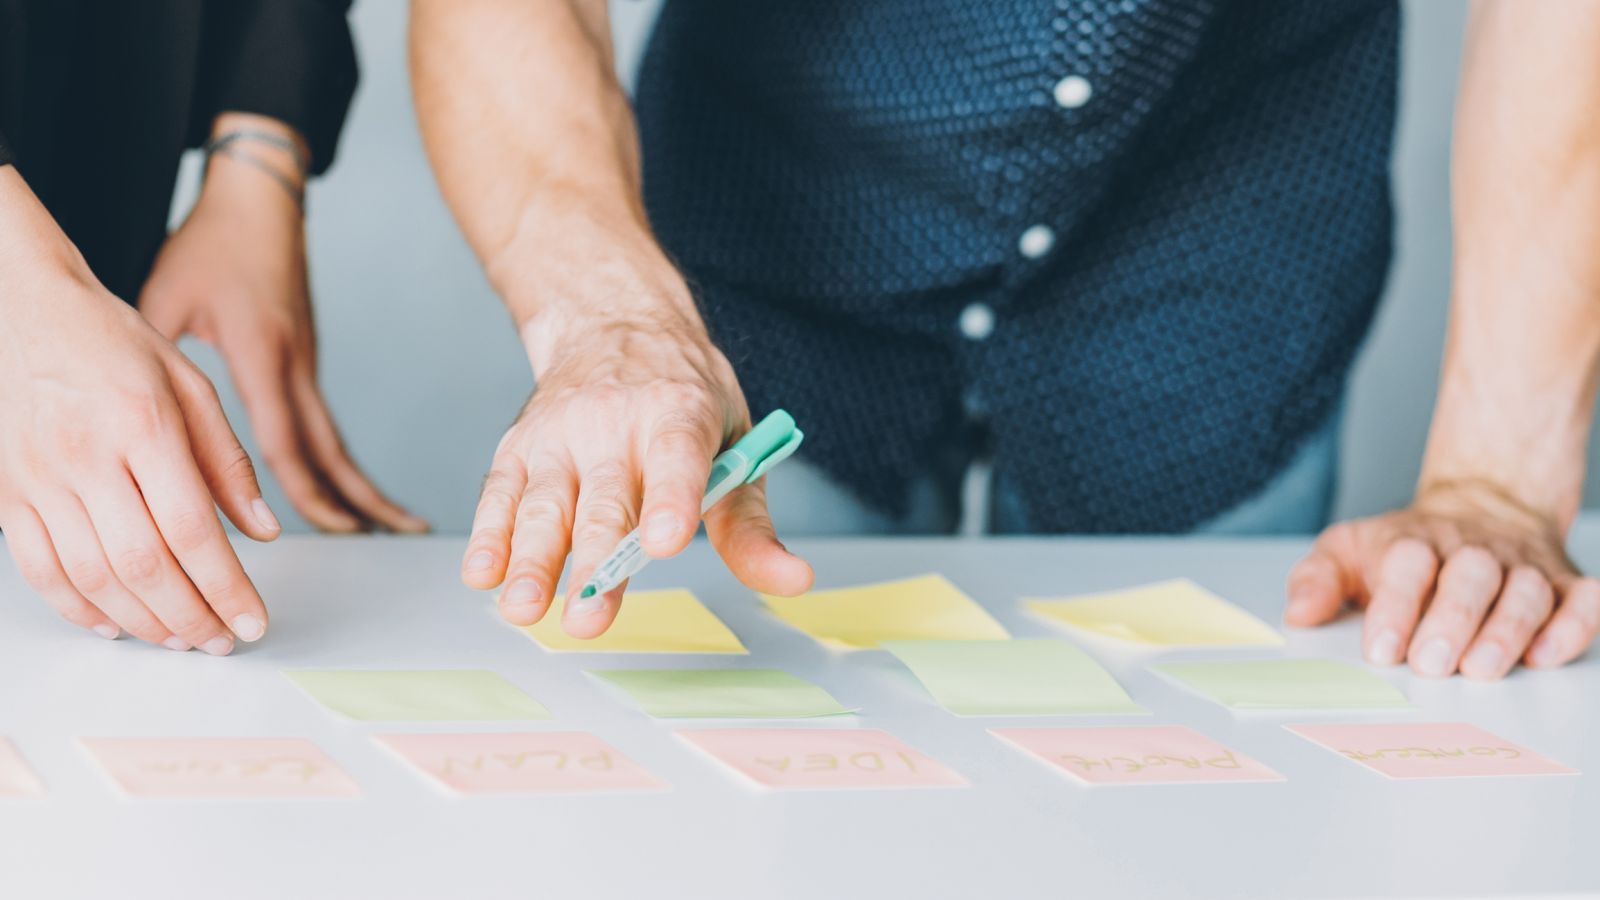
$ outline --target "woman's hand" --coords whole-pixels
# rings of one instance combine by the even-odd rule
[[[671,556],[685,548],[697,531],[702,497],[715,453],[752,426],[749,412],[728,361],[710,342],[700,322],[663,311],[651,316],[586,322],[560,339],[537,335],[540,325],[529,328],[531,358],[550,361],[537,375],[537,390],[499,445],[481,497],[463,567],[463,581],[481,590],[505,583],[499,602],[503,617],[516,624],[531,624],[544,616],[570,550],[573,564],[562,626],[573,636],[592,637],[607,629],[618,612],[624,588],[581,600],[575,594],[620,540],[642,520],[644,549],[653,557]],[[710,540],[734,574],[753,589],[784,595],[801,593],[811,585],[812,569],[779,544],[767,512],[763,483],[740,486],[705,517]]]
[[[1498,679],[1520,660],[1534,667],[1560,666],[1574,659],[1588,647],[1600,629],[1600,580],[1583,577],[1566,555],[1561,527],[1487,482],[1438,483],[1424,489],[1410,507],[1380,516],[1333,525],[1320,536],[1311,553],[1290,572],[1287,620],[1290,625],[1319,625],[1334,618],[1347,601],[1366,610],[1363,637],[1364,654],[1371,662],[1388,665],[1407,660],[1420,675],[1445,676],[1458,671],[1471,678]]]
[[[261,495],[249,457],[237,441],[208,379],[130,307],[104,290],[13,168],[0,169],[0,286],[0,467],[0,528],[24,578],[67,620],[112,639],[122,630],[177,651],[197,647],[216,656],[232,651],[235,637],[250,642],[264,635],[268,619],[260,597],[242,568],[215,512],[218,505],[245,534],[262,541],[276,537],[280,527]]]
[[[428,524],[387,499],[350,458],[317,383],[315,334],[309,297],[302,214],[292,194],[259,167],[281,154],[279,173],[289,180],[300,177],[288,153],[272,145],[237,144],[253,161],[219,153],[212,158],[205,186],[190,216],[164,245],[141,297],[140,308],[152,325],[173,341],[186,332],[216,347],[227,364],[244,403],[265,462],[279,480],[290,501],[309,522],[323,531],[352,532],[375,526],[406,533],[426,532]]]

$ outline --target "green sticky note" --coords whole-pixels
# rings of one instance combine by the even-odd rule
[[[1050,715],[1143,713],[1147,710],[1135,703],[1111,675],[1083,651],[1068,642],[1050,639],[974,640],[885,641],[880,645],[905,663],[941,705],[956,715]]]
[[[1258,659],[1166,663],[1150,667],[1219,703],[1234,709],[1391,708],[1410,706],[1403,693],[1387,682],[1359,666],[1331,659]]]
[[[618,669],[594,671],[589,673],[627,692],[647,714],[659,718],[802,718],[851,713],[820,687],[785,671],[773,669]]]
[[[543,705],[495,673],[485,670],[464,669],[460,670],[293,670],[284,673],[323,706],[352,719],[368,721],[517,721],[550,719],[551,715]]]

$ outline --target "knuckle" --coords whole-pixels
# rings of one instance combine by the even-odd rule
[[[624,462],[612,460],[598,464],[584,476],[580,491],[585,498],[599,504],[607,504],[622,505],[622,499],[627,496],[630,487],[636,483],[635,473]]]
[[[1457,632],[1471,629],[1477,624],[1481,611],[1476,607],[1455,597],[1437,601],[1429,611],[1426,618],[1431,631]]]
[[[220,527],[211,511],[187,510],[176,515],[167,529],[162,529],[172,549],[179,553],[191,552],[204,546],[216,536]]]
[[[487,552],[494,556],[503,556],[505,546],[509,541],[512,529],[506,524],[478,525],[472,532],[469,539],[465,557],[469,559],[481,552]]]
[[[481,494],[484,499],[507,499],[514,496],[516,491],[516,481],[513,475],[501,466],[496,466],[485,477]]]
[[[187,602],[179,609],[163,617],[163,621],[169,630],[195,645],[202,643],[217,632],[216,622],[207,609],[197,602]]]
[[[233,482],[237,481],[253,484],[257,481],[257,474],[254,463],[249,454],[241,445],[233,444],[226,452],[221,462],[219,470],[224,481]]]
[[[597,542],[613,539],[618,535],[626,533],[632,526],[631,517],[622,507],[606,504],[593,507],[585,511],[583,518],[575,533],[575,538],[581,542]]]
[[[1505,603],[1497,608],[1493,623],[1497,628],[1516,633],[1527,633],[1543,623],[1548,617],[1551,608],[1547,605],[1540,606],[1526,603]]]
[[[679,379],[667,379],[656,383],[652,390],[652,398],[660,406],[667,410],[667,416],[677,414],[687,419],[693,425],[704,420],[704,416],[713,405],[711,397],[704,384],[698,381]]]
[[[152,386],[126,390],[121,394],[118,404],[118,422],[126,434],[133,439],[149,439],[164,433],[172,422],[172,416],[168,400],[163,391]]]
[[[228,610],[241,608],[247,605],[248,590],[236,580],[224,575],[215,575],[194,581],[196,589],[213,610]]]
[[[1530,567],[1520,566],[1511,571],[1507,578],[1502,594],[1502,603],[1507,606],[1522,609],[1536,608],[1547,614],[1554,602],[1553,589],[1543,573]]]
[[[1431,578],[1437,569],[1438,558],[1433,548],[1425,542],[1415,538],[1401,538],[1392,543],[1384,555],[1383,566],[1385,574],[1392,578],[1409,583],[1419,582]]]
[[[61,586],[58,566],[41,556],[14,554],[17,569],[24,581],[41,593],[57,589]]]
[[[505,583],[510,584],[520,579],[529,579],[540,585],[553,585],[559,572],[560,562],[545,559],[535,555],[519,558],[508,570]]]
[[[1500,576],[1502,568],[1498,558],[1486,547],[1476,544],[1468,544],[1455,551],[1450,557],[1449,565],[1458,571],[1460,576],[1476,579],[1496,578]]]
[[[518,509],[517,520],[519,527],[541,526],[560,527],[564,526],[568,519],[567,506],[550,493],[540,493],[524,497]]]
[[[160,557],[156,551],[151,548],[143,546],[136,546],[120,551],[113,563],[113,567],[125,585],[134,590],[154,587],[161,581],[162,567]]]
[[[535,496],[547,496],[554,498],[570,496],[574,488],[574,479],[568,471],[554,466],[541,466],[530,471],[522,487],[522,497],[523,501]],[[515,487],[508,482],[508,493],[515,495]]]
[[[696,408],[705,404],[683,403],[672,407],[658,418],[654,430],[654,442],[661,446],[688,449],[697,449],[708,441],[711,436],[720,437],[718,424],[706,409]]]
[[[91,595],[104,593],[113,583],[112,574],[104,564],[98,560],[87,559],[72,562],[67,569],[67,574],[72,584],[83,594]]]

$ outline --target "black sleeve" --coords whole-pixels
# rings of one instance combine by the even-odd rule
[[[0,166],[15,163],[15,157],[6,140],[4,133],[0,131]]]
[[[245,112],[275,117],[297,129],[309,143],[313,174],[323,173],[332,161],[359,74],[347,16],[352,0],[215,0],[207,5],[200,54],[199,95],[190,143],[197,146],[208,137],[213,119],[222,112]]]

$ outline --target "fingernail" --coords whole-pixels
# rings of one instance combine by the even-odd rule
[[[264,626],[260,619],[250,614],[242,614],[233,619],[230,626],[235,635],[245,642],[252,642],[259,639],[264,633]]]
[[[1495,678],[1502,674],[1505,661],[1505,654],[1500,645],[1491,641],[1484,641],[1474,647],[1463,661],[1461,667],[1463,674],[1481,678]]]
[[[121,634],[120,629],[112,625],[102,623],[92,627],[95,633],[108,640],[115,640],[119,638]]]
[[[680,517],[671,513],[664,512],[653,515],[648,521],[645,532],[645,538],[648,542],[657,544],[671,541],[676,538],[681,531],[682,526]]]
[[[520,580],[507,587],[500,597],[501,606],[510,607],[529,606],[537,604],[542,598],[542,592],[536,583],[530,581]]]
[[[1420,673],[1425,675],[1439,677],[1448,675],[1451,659],[1451,647],[1449,642],[1440,636],[1425,641],[1417,653],[1414,662],[1415,669]]]
[[[235,645],[233,641],[226,633],[214,637],[201,644],[200,649],[206,653],[215,656],[224,656],[229,654]]]
[[[602,594],[597,593],[588,597],[574,596],[566,603],[569,614],[577,616],[588,616],[600,611],[604,604],[604,598]]]
[[[281,530],[281,525],[264,498],[257,497],[252,501],[251,506],[253,514],[258,523],[264,530],[274,532]]]
[[[471,556],[468,560],[466,567],[467,573],[478,573],[486,571],[492,568],[494,564],[494,558],[493,554],[487,551],[479,551]]]
[[[171,650],[179,652],[186,652],[193,648],[180,638],[174,635],[169,637],[162,642],[165,647]]]
[[[1372,639],[1368,647],[1366,656],[1369,662],[1378,665],[1394,665],[1399,661],[1400,637],[1398,633],[1391,629],[1385,629]]]

